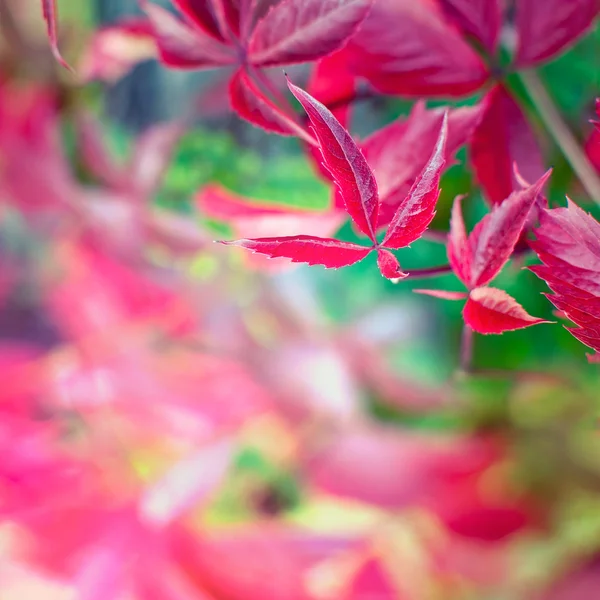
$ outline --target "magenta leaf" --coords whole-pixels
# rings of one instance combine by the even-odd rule
[[[454,21],[467,34],[472,36],[481,43],[491,55],[495,54],[501,27],[502,12],[500,0],[440,0],[442,8],[449,18]]]
[[[463,198],[457,197],[454,202],[450,224],[450,230],[447,247],[447,252],[450,265],[452,269],[461,282],[468,288],[470,284],[472,265],[472,258],[471,249],[469,244],[463,217],[461,203]]]
[[[290,89],[308,114],[321,149],[324,164],[330,172],[340,191],[348,213],[359,229],[375,243],[375,231],[378,217],[379,199],[375,177],[361,151],[348,133],[327,108],[303,90],[289,83]]]
[[[284,135],[295,135],[311,144],[316,143],[310,134],[306,131],[270,99],[266,96],[254,81],[245,71],[240,69],[231,79],[229,89],[231,106],[240,116],[251,123],[268,131]]]
[[[348,62],[348,53],[343,49],[322,59],[315,64],[306,89],[312,96],[323,104],[331,108],[333,115],[347,128],[350,112],[350,103],[345,101],[353,96],[356,86],[356,78],[349,67]]]
[[[66,62],[62,55],[58,46],[57,21],[57,5],[56,0],[42,0],[42,9],[47,28],[47,33],[52,52],[55,58],[62,66],[71,71],[73,71],[72,67]]]
[[[548,297],[564,315],[579,327],[568,330],[580,341],[600,353],[600,225],[595,219],[569,200],[568,207],[542,211],[539,228],[535,230],[537,240],[531,244],[543,263],[530,268],[538,277],[544,280],[554,293]]]
[[[442,170],[445,163],[445,151],[448,129],[448,117],[447,112],[444,117],[434,151],[429,161],[413,185],[407,196],[399,206],[390,224],[383,242],[384,246],[391,248],[401,248],[407,246],[420,237],[430,224],[435,214],[435,206],[440,193],[439,184]]]
[[[417,96],[433,95],[460,96],[474,92],[485,82],[489,74],[487,67],[479,56],[465,41],[433,1],[426,0],[378,0],[349,45],[354,57],[353,65],[357,74],[366,78],[375,88],[384,93]]]
[[[483,218],[469,236],[469,245],[472,259],[469,283],[469,288],[484,286],[495,278],[510,257],[520,236],[535,201],[543,186],[550,176],[551,171],[549,171],[533,185],[523,190],[515,192]]]
[[[519,37],[519,43],[516,55],[516,62],[520,67],[533,65],[539,62],[547,60],[562,51],[593,26],[596,18],[600,10],[600,6],[597,0],[520,0],[517,4],[517,29]]]
[[[375,175],[382,204],[389,204],[393,209],[390,215],[390,220],[397,208],[392,201],[401,194],[400,200],[404,198],[410,187],[428,162],[440,131],[444,114],[442,109],[426,109],[423,102],[417,102],[407,119],[399,119],[377,131],[366,139],[361,145],[364,154]],[[452,109],[448,111],[448,130],[445,157],[447,162],[451,161],[456,153],[470,138],[481,118],[482,110],[480,106]],[[379,226],[387,225],[389,221],[382,221],[383,215],[380,211]]]
[[[143,0],[142,6],[146,13],[152,26],[161,59],[166,65],[176,68],[189,69],[213,68],[236,63],[237,59],[233,49],[215,39],[199,28],[189,25],[165,9],[146,0]]]
[[[370,253],[371,248],[361,246],[337,240],[304,235],[295,236],[237,240],[230,242],[220,242],[226,245],[243,247],[255,253],[263,254],[272,258],[284,257],[294,262],[299,262],[311,265],[321,265],[327,268],[338,268],[354,264],[365,258]]]
[[[407,277],[407,274],[402,272],[397,258],[389,251],[382,249],[377,249],[377,261],[379,269],[383,276],[391,280],[400,279]]]
[[[458,292],[443,290],[414,289],[414,292],[420,294],[442,299],[453,301],[463,300],[467,298],[468,294],[464,292]]]
[[[547,322],[529,315],[512,297],[502,290],[488,287],[478,287],[470,291],[463,313],[465,323],[478,333],[483,334],[500,334],[507,331],[512,331]]]
[[[504,87],[497,85],[485,96],[483,117],[473,136],[470,149],[472,163],[476,178],[484,191],[484,195],[491,204],[499,204],[519,186],[514,173],[514,163],[518,165],[520,174],[526,181],[535,181],[544,173],[544,165],[536,139],[525,116],[515,101]]]
[[[258,22],[250,39],[248,51],[250,63],[259,66],[288,64],[311,61],[333,52],[342,46],[353,33],[368,13],[372,0],[283,0],[270,9],[263,19]]]
[[[212,10],[212,0],[172,0],[177,9],[185,16],[188,21],[218,40],[223,41],[224,39],[215,15]]]
[[[362,232],[370,238],[372,246],[367,248],[331,239],[304,235],[271,238],[245,239],[227,244],[242,246],[255,252],[274,257],[280,256],[290,258],[294,262],[323,265],[327,267],[340,267],[356,263],[372,251],[377,250],[379,270],[385,277],[395,280],[405,277],[396,258],[389,250],[406,246],[420,237],[430,223],[435,211],[435,204],[439,195],[439,179],[443,168],[448,125],[447,115],[443,117],[436,145],[430,160],[399,207],[387,234],[381,244],[376,240],[375,232],[379,203],[379,198],[375,178],[364,156],[350,135],[328,109],[303,90],[289,83],[290,89],[303,106],[309,116],[323,156],[324,163],[337,184],[347,212]]]
[[[158,50],[152,26],[148,20],[141,18],[135,18],[97,29],[92,36],[91,42],[85,50],[78,66],[78,73],[83,82],[88,82],[96,80],[114,82],[126,75],[130,70],[143,61],[157,58]]]

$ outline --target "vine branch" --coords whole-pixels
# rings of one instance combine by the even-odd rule
[[[532,71],[524,71],[519,74],[520,79],[548,131],[561,150],[592,200],[600,206],[600,178],[582,148],[580,144],[564,121],[561,115],[538,75]]]

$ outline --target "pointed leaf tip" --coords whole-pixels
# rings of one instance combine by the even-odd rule
[[[520,304],[504,291],[496,288],[480,287],[471,291],[463,311],[465,322],[476,332],[482,334],[500,334],[508,331],[512,331],[543,323],[548,323],[548,321],[534,317],[528,314]]]
[[[448,133],[448,111],[446,110],[443,117],[439,132],[433,152],[429,160],[415,181],[405,199],[400,204],[388,228],[386,235],[382,244],[387,247],[395,249],[405,247],[421,237],[434,218],[436,204],[440,194],[439,184],[442,172],[446,162],[445,157],[445,151]]]
[[[363,154],[348,132],[325,106],[305,91],[288,81],[289,89],[303,107],[309,117],[323,157],[323,164],[331,174],[340,191],[346,210],[361,232],[368,236],[372,242],[376,241],[375,232],[378,218],[379,204],[379,196],[375,177]]]

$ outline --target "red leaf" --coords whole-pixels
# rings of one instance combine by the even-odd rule
[[[73,71],[72,67],[66,62],[62,56],[58,47],[57,30],[57,7],[56,0],[42,0],[42,5],[43,15],[46,22],[47,30],[47,34],[49,39],[52,52],[55,58],[62,66],[71,71]]]
[[[501,27],[502,12],[499,0],[440,0],[441,6],[449,18],[454,21],[466,34],[471,35],[480,42],[491,55],[495,54]]]
[[[317,62],[313,70],[307,86],[307,91],[317,100],[330,108],[335,117],[346,127],[348,126],[351,102],[332,108],[333,105],[351,98],[355,92],[356,84],[356,78],[349,68],[348,61],[348,53],[344,49],[326,57]]]
[[[516,163],[523,178],[529,181],[536,181],[544,171],[543,161],[535,138],[527,120],[520,108],[504,87],[497,85],[487,95],[484,102],[485,107],[482,119],[473,136],[471,147],[471,159],[476,177],[483,189],[485,196],[491,204],[499,204],[513,191],[520,188],[514,176],[514,164]]]
[[[263,66],[307,62],[319,58],[340,48],[352,34],[368,13],[372,0],[283,0],[279,4],[275,5],[256,26],[249,42],[249,59],[252,64]]]
[[[520,67],[529,66],[548,59],[561,52],[593,26],[594,21],[600,10],[599,0],[570,0],[566,2],[562,0],[520,0],[517,4],[517,29],[519,37],[519,43],[516,55],[516,62]]]
[[[210,0],[216,20],[218,24],[220,32],[223,38],[231,42],[235,43],[240,33],[240,12],[237,0]]]
[[[470,285],[472,266],[472,255],[464,223],[461,204],[462,198],[458,196],[454,202],[450,224],[450,230],[447,247],[447,252],[450,265],[457,276],[466,287]]]
[[[365,258],[370,253],[371,248],[327,238],[321,238],[304,235],[297,236],[251,239],[245,239],[228,242],[220,242],[225,245],[242,247],[256,253],[263,254],[272,258],[282,257],[287,258],[296,263],[305,263],[311,265],[321,265],[327,268],[338,268],[354,264]]]
[[[403,192],[402,199],[412,184],[429,160],[441,127],[444,113],[442,109],[427,110],[423,102],[417,102],[407,119],[399,119],[377,131],[366,139],[361,145],[364,154],[375,175],[382,204],[390,203],[398,194]],[[451,161],[458,149],[469,140],[481,117],[482,111],[481,106],[452,109],[448,111],[448,133],[444,160]],[[380,213],[379,226],[385,225],[390,221],[384,222]],[[393,210],[390,215],[390,220],[397,207],[392,204]]]
[[[531,316],[510,296],[505,292],[496,288],[478,287],[471,291],[463,312],[465,323],[475,331],[481,334],[500,334],[506,331],[512,331],[547,322]]]
[[[390,224],[382,245],[392,248],[400,248],[408,245],[420,237],[430,224],[435,214],[435,206],[440,193],[439,184],[442,170],[445,163],[445,150],[448,128],[448,117],[446,112],[444,117],[434,151],[429,161],[413,185],[407,196],[399,206]]]
[[[112,83],[124,76],[140,62],[151,59],[156,58],[158,54],[157,46],[150,22],[141,18],[139,19],[130,19],[96,30],[89,45],[85,51],[78,67],[78,73],[84,82],[98,80]]]
[[[407,274],[402,272],[398,260],[391,252],[381,249],[377,249],[377,260],[378,266],[382,275],[387,278],[393,280],[401,279],[407,277]]]
[[[534,202],[551,173],[550,170],[533,185],[523,190],[515,192],[483,218],[475,228],[469,237],[469,245],[472,258],[470,279],[468,287],[477,287],[485,285],[495,278],[510,257],[520,236]]]
[[[190,21],[205,32],[219,40],[223,41],[223,37],[216,19],[211,9],[211,0],[172,0],[173,3],[182,14]]]
[[[459,96],[472,93],[481,87],[488,77],[488,70],[481,59],[448,22],[436,3],[431,0],[378,0],[349,45],[353,55],[353,65],[357,74],[367,78],[380,92],[412,96],[440,95]]]
[[[346,212],[334,210],[317,211],[295,210],[288,207],[236,195],[225,189],[215,185],[203,187],[196,197],[197,206],[204,216],[225,222],[232,228],[234,236],[240,238],[250,238],[299,235],[304,234],[320,237],[329,237],[335,233],[346,219]]]
[[[165,9],[146,0],[143,0],[142,5],[151,23],[158,47],[161,60],[167,65],[176,68],[189,69],[212,68],[236,63],[236,56],[233,49],[219,42],[199,28],[188,25]]]
[[[305,130],[264,94],[258,86],[244,70],[238,70],[231,80],[229,89],[232,108],[243,118],[251,123],[268,131],[284,135],[295,135],[310,143],[315,143],[314,139]]]
[[[327,108],[304,91],[288,82],[290,89],[308,114],[323,155],[323,161],[339,188],[348,213],[359,229],[375,243],[375,230],[377,222],[379,199],[375,177],[362,153],[350,135],[335,118]]]
[[[554,293],[549,299],[571,320],[578,325],[579,329],[568,329],[572,334],[583,343],[600,353],[600,223],[569,200],[568,207],[542,211],[540,218],[540,227],[534,231],[538,240],[531,245],[545,265],[531,267],[532,271],[547,283]]]

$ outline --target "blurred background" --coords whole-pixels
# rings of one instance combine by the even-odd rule
[[[528,254],[512,261],[495,281],[534,315],[558,322],[498,336],[476,336],[472,374],[459,371],[463,305],[413,294],[415,288],[461,289],[452,273],[428,280],[393,283],[381,277],[371,258],[337,271],[271,262],[214,244],[212,240],[283,233],[298,211],[313,211],[316,220],[330,218],[331,189],[297,140],[269,134],[240,119],[227,105],[227,72],[176,71],[147,59],[119,78],[85,77],[97,31],[141,13],[135,0],[60,1],[60,45],[77,72],[63,70],[52,58],[38,1],[0,0],[0,416],[0,600],[260,600],[515,599],[584,600],[600,596],[600,442],[597,431],[600,379],[583,346],[569,334],[543,294],[547,287],[524,267],[534,262]],[[563,53],[536,68],[537,76],[590,161],[600,169],[600,143],[592,133],[593,102],[600,93],[600,31],[595,27]],[[517,72],[506,77],[529,120],[546,165],[555,167],[548,194],[551,205],[562,205],[566,194],[597,217],[599,213],[554,141]],[[446,233],[454,196],[467,194],[466,219],[470,228],[490,209],[463,147],[444,177],[433,232]],[[348,129],[360,139],[412,111],[415,99],[377,94],[365,82],[353,104]],[[406,271],[447,264],[445,246],[433,234],[397,254]],[[456,99],[427,98],[427,107],[476,105],[484,91]],[[312,64],[285,69],[299,85],[308,82]],[[359,241],[350,223],[334,220],[340,240]],[[272,78],[283,89],[282,69],[273,69]]]

